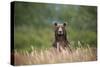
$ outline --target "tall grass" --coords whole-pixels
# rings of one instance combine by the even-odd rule
[[[97,53],[96,48],[88,46],[84,48],[82,47],[77,47],[76,49],[72,49],[72,53],[67,50],[68,49],[64,50],[63,51],[63,48],[61,52],[57,51],[53,48],[42,50],[42,49],[38,51],[37,49],[33,48],[32,47],[32,52],[29,53],[28,51],[24,51],[20,52],[22,51],[19,52],[15,50],[15,55],[14,53],[15,61],[15,65],[19,65],[34,64],[48,64],[59,63],[74,62],[80,62],[89,61],[93,61],[97,60]],[[77,43],[80,44],[80,43],[81,42]]]

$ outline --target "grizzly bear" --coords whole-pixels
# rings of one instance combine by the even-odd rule
[[[67,37],[67,33],[65,27],[66,27],[66,23],[61,24],[59,23],[54,23],[54,28],[55,36],[55,40],[53,44],[53,47],[57,49],[59,51],[61,51],[61,49],[65,49],[65,48],[69,50],[70,52],[71,50],[69,46],[69,43]]]

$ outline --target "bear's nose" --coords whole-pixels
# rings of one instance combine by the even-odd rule
[[[62,31],[59,31],[60,34]]]

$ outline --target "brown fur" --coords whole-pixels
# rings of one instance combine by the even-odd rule
[[[66,24],[65,23],[63,24],[58,24],[56,23],[54,24],[55,28],[54,26],[55,30],[55,40],[53,44],[53,47],[59,49],[60,52],[62,50],[59,48],[65,49],[66,48],[71,51],[70,46],[69,48],[69,43],[67,39],[67,34],[65,28]],[[61,30],[62,34],[58,34],[59,32],[59,28],[61,28]],[[60,46],[57,46],[58,45]]]

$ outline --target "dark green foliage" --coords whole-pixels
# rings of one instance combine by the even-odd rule
[[[55,4],[37,3],[19,2],[15,2],[15,6],[14,8],[15,12],[14,13],[15,17],[13,18],[15,19],[14,26],[15,24],[14,31],[14,41],[15,49],[19,50],[23,49],[31,51],[31,47],[40,48],[38,49],[43,49],[52,47],[52,44],[54,40],[54,32],[53,21],[57,21],[62,23],[65,22],[67,23],[67,28],[66,26],[69,42],[74,41],[75,43],[76,44],[72,47],[78,46],[77,43],[79,40],[83,45],[81,46],[86,46],[86,44],[90,44],[90,46],[92,46],[96,47],[97,45],[97,7],[95,6],[85,6],[71,5]]]

